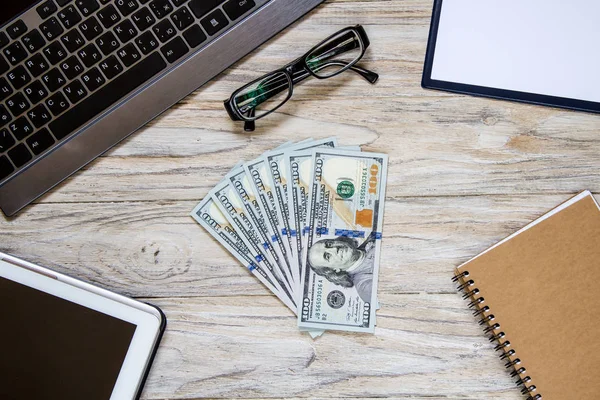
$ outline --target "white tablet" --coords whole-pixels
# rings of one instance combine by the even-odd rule
[[[121,296],[13,257],[0,253],[0,341],[2,348],[0,359],[0,399],[12,400],[29,399],[126,400],[138,398],[166,324],[165,316],[158,308]]]

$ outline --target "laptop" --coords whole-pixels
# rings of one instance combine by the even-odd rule
[[[319,4],[324,0],[21,0],[3,2],[0,12],[0,207],[5,215],[11,216],[214,77]]]

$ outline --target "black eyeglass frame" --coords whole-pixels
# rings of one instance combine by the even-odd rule
[[[258,78],[240,88],[233,93],[230,98],[224,101],[224,106],[230,117],[234,121],[243,121],[250,123],[262,118],[272,113],[281,107],[292,97],[293,93],[294,84],[299,82],[311,75],[318,79],[328,79],[338,75],[346,71],[351,68],[363,76],[373,84],[379,77],[376,75],[370,79],[365,76],[373,73],[358,67],[354,67],[357,62],[361,60],[370,44],[366,31],[360,24],[352,27],[347,27],[336,32],[320,42],[299,58],[283,67],[273,71]],[[320,47],[335,37],[340,35],[347,31],[355,33],[358,38],[361,49],[361,54],[356,59],[329,76],[319,76],[308,66],[307,59],[310,55]],[[235,102],[236,97],[247,88],[272,76],[284,73],[288,82],[288,96],[277,106],[271,110],[257,117],[253,116],[248,117],[238,112],[238,108]],[[295,77],[293,74],[303,73],[305,74]],[[293,81],[297,78],[297,82]]]

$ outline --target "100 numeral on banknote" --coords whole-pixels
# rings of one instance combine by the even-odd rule
[[[387,173],[387,154],[360,153],[331,149],[319,149],[314,152],[309,201],[308,236],[306,245],[303,249],[301,287],[302,298],[298,301],[298,327],[364,332],[374,332],[380,254]]]

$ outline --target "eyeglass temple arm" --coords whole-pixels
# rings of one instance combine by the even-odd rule
[[[360,47],[359,41],[355,38],[353,34],[349,33],[349,34],[339,38],[334,42],[330,43],[328,47],[332,50],[326,51],[325,49],[322,54],[318,56],[314,56],[313,62],[317,62],[322,60],[326,60],[346,52]],[[309,64],[312,60],[308,60]]]
[[[287,89],[288,84],[284,79],[265,80],[259,85],[268,91],[262,94],[262,99],[267,100]],[[379,77],[377,73],[355,65],[348,69],[358,74],[372,84],[376,83]],[[295,85],[303,81],[310,76],[310,73],[304,69],[294,71],[292,80]],[[338,61],[330,61],[317,67],[317,71],[321,69],[329,67],[333,65],[344,67],[345,63]],[[248,132],[253,132],[255,129],[255,121],[245,121],[244,130]],[[255,113],[255,107],[251,107],[247,112],[248,117],[254,117]]]
[[[253,117],[255,114],[255,106],[261,104],[265,101],[288,89],[288,82],[284,79],[280,78],[278,79],[267,79],[260,83],[261,90],[260,101],[257,101],[256,105],[248,109],[247,113],[249,117]],[[348,69],[358,74],[373,85],[378,80],[379,76],[377,73],[357,66],[352,66]],[[309,72],[304,69],[295,72],[293,74],[292,80],[294,84],[298,84],[310,76]],[[344,67],[345,63],[337,61],[331,61],[319,66],[318,70],[329,67],[333,65]],[[254,131],[254,121],[247,121],[245,124],[245,131]]]
[[[358,66],[354,65],[348,69],[358,74],[370,83],[373,84],[377,82],[379,75],[374,72]],[[298,73],[293,75],[293,83],[295,84],[299,83],[307,78],[310,74],[307,70],[303,70]],[[343,67],[347,64],[339,61],[330,61],[316,68],[317,72],[322,69],[335,65]]]
[[[260,97],[261,101],[255,105],[260,104],[280,93],[288,88],[288,83],[286,79],[280,78],[276,79],[266,79],[259,84],[262,92]],[[352,66],[348,69],[358,74],[372,84],[378,80],[379,76],[377,73],[358,66]],[[296,84],[300,83],[310,76],[310,74],[307,70],[303,69],[292,72],[292,82]],[[330,61],[324,64],[323,64],[317,68],[317,71],[334,65],[343,67],[347,64],[339,61]]]

